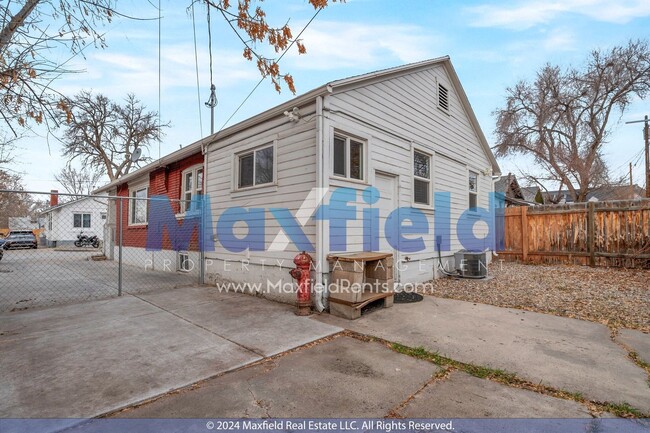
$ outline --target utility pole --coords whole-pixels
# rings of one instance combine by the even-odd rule
[[[640,123],[644,122],[644,126],[643,133],[644,131],[645,151],[645,167],[646,189],[646,197],[650,199],[650,121],[647,114],[643,120],[639,120],[626,122],[626,124]]]

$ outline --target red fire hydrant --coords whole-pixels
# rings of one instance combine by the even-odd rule
[[[296,268],[290,270],[290,275],[298,281],[297,302],[298,308],[296,314],[300,316],[306,316],[311,314],[311,302],[310,297],[311,291],[310,270],[312,259],[310,255],[304,251],[295,257],[293,261],[296,266]]]

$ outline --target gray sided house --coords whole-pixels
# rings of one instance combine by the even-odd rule
[[[503,194],[506,206],[528,206],[544,204],[544,197],[540,188],[536,186],[528,187],[520,187],[515,175],[508,173],[508,175],[503,176],[495,182],[495,192],[498,193]]]
[[[293,267],[293,259],[300,250],[281,227],[297,227],[313,247],[310,252],[315,262],[311,278],[321,287],[327,287],[331,268],[327,255],[343,252],[379,251],[392,253],[395,261],[395,281],[403,284],[425,282],[438,276],[435,225],[436,221],[448,221],[449,233],[442,238],[442,262],[452,262],[455,252],[464,248],[459,239],[472,234],[478,238],[486,235],[488,225],[480,223],[477,208],[489,208],[494,186],[493,179],[500,171],[449,58],[443,57],[331,82],[191,145],[200,148],[205,155],[206,192],[209,197],[215,236],[214,247],[205,252],[206,280],[215,283],[225,280],[260,285],[256,288],[266,297],[292,303],[296,296],[282,288],[293,283],[288,271]],[[388,216],[398,208],[413,208],[426,219],[427,233],[408,234],[406,238],[422,238],[424,248],[406,252],[395,239],[390,243],[385,231],[391,225]],[[225,229],[229,235],[245,240],[253,231],[251,225],[264,224],[263,248],[234,248],[224,245],[224,233],[218,225],[227,220],[232,208],[242,208],[246,218]],[[332,211],[326,219],[313,217],[318,203],[331,206],[337,201],[349,209],[347,216]],[[378,210],[378,217],[364,227],[364,211]],[[314,300],[317,309],[325,308],[327,291]],[[466,220],[479,222],[472,227],[457,222],[463,213]],[[480,249],[491,247],[487,239]],[[348,195],[336,195],[342,188]]]

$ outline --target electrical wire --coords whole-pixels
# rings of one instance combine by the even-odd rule
[[[202,113],[201,109],[200,86],[198,59],[197,43],[196,30],[195,19],[194,2],[192,2],[191,7],[192,16],[193,34],[194,46],[195,64],[196,80],[197,90],[198,112],[199,116],[200,136],[203,137]]]
[[[162,139],[160,131],[161,127],[161,22],[162,18],[161,13],[161,0],[158,0],[158,159],[162,158],[161,157],[161,141]]]
[[[224,128],[237,113],[252,95],[260,85],[266,78],[264,75],[258,82],[226,121],[217,132],[217,133],[224,129]],[[308,27],[323,9],[322,7],[317,9],[315,13],[299,33],[298,35],[291,43],[287,48],[280,56],[276,62],[277,65],[284,56],[292,47]]]

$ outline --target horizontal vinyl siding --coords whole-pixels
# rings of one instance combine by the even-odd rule
[[[313,114],[315,110],[314,105],[307,107],[300,107],[301,113],[305,113],[299,123],[291,123],[284,115],[211,145],[208,154],[208,170],[206,188],[210,197],[214,230],[216,234],[216,223],[225,210],[232,207],[255,208],[265,208],[265,250],[269,247],[280,230],[280,224],[269,211],[270,208],[287,208],[294,216],[308,195],[312,188],[316,187],[316,118]],[[276,146],[274,165],[276,166],[276,185],[241,191],[233,190],[235,175],[235,155],[247,150],[275,142]],[[207,253],[206,257],[234,261],[247,260],[253,263],[264,263],[270,266],[281,264],[287,268],[298,251],[291,241],[285,251],[246,251],[238,253],[227,251],[217,238],[214,252]],[[316,240],[316,228],[314,219],[310,220],[302,229],[314,247]],[[239,237],[245,236],[247,229],[244,222],[235,225],[234,233]]]
[[[426,70],[371,84],[332,95],[326,98],[326,110],[331,127],[343,131],[347,128],[362,131],[370,145],[368,184],[372,184],[375,169],[399,176],[399,206],[411,206],[413,183],[412,147],[432,155],[430,192],[449,192],[451,196],[450,210],[452,222],[451,251],[461,249],[456,230],[456,222],[468,206],[468,170],[479,172],[479,206],[487,208],[492,187],[491,176],[480,174],[491,166],[477,135],[444,67],[440,65]],[[430,232],[423,236],[427,250],[418,254],[401,254],[415,261],[435,256],[434,211],[422,209],[429,222]],[[443,84],[449,90],[449,112],[439,109],[437,103],[437,83]],[[362,246],[362,236],[352,236],[352,247]],[[363,203],[359,194],[358,202],[360,219],[361,208],[368,205]],[[332,168],[326,168],[330,174]]]

